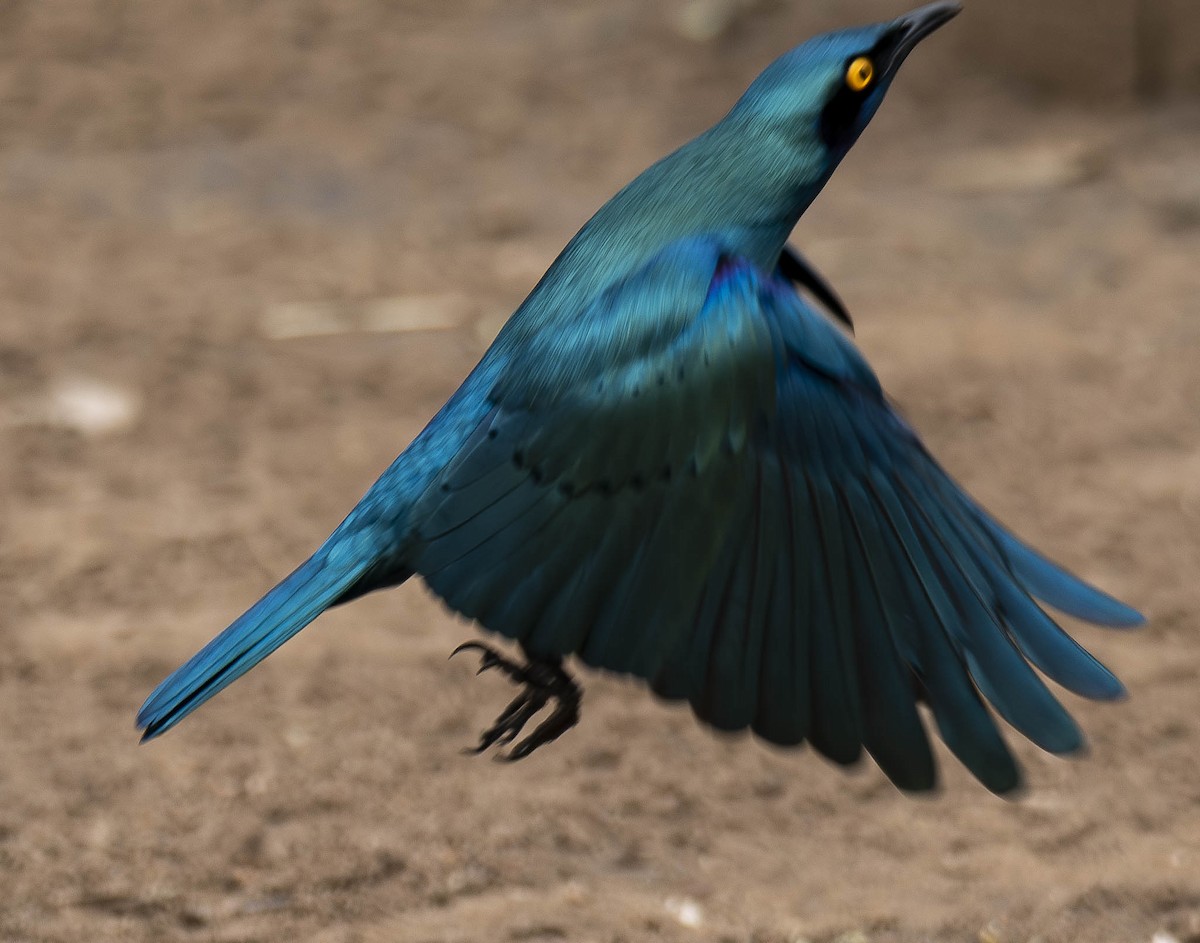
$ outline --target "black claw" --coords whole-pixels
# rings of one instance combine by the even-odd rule
[[[461,644],[454,649],[448,657],[448,661],[462,652],[471,649],[478,649],[482,650],[481,663],[476,673],[480,674],[492,667],[496,666],[498,656],[490,649],[478,642],[470,641]]]
[[[499,668],[513,680],[519,683],[527,683],[528,669],[506,658],[490,647],[483,643],[475,641],[468,641],[460,645],[451,653],[450,658],[465,650],[474,649],[482,652],[480,666],[475,674],[479,675],[492,668]]]
[[[511,744],[531,719],[552,699],[556,702],[553,712],[527,737],[498,758],[510,762],[524,758],[542,745],[556,739],[578,722],[582,691],[574,680],[562,667],[560,658],[541,660],[530,658],[525,665],[518,665],[482,642],[469,641],[460,645],[451,653],[451,657],[465,650],[474,649],[482,652],[479,674],[491,668],[500,668],[513,682],[524,686],[524,690],[507,706],[492,725],[481,734],[477,747],[463,749],[463,753],[480,754],[491,747]]]
[[[501,757],[505,761],[514,762],[527,756],[540,746],[555,740],[578,722],[580,698],[578,692],[572,697],[560,698],[558,705],[552,714],[536,728],[531,735],[517,744]]]

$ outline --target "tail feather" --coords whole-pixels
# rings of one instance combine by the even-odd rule
[[[329,555],[318,551],[182,666],[165,679],[149,696],[138,713],[137,724],[145,741],[162,734],[269,655],[337,601],[368,567],[342,559],[331,560]]]

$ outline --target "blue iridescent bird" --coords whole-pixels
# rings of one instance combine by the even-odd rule
[[[891,22],[819,36],[772,62],[719,123],[648,169],[606,203],[568,244],[459,389],[315,553],[153,692],[137,717],[146,739],[166,731],[305,627],[327,608],[418,575],[454,610],[520,643],[522,665],[477,642],[465,643],[523,687],[482,739],[478,749],[509,742],[546,705],[553,712],[506,755],[519,759],[576,723],[581,692],[562,664],[572,653],[591,666],[644,678],[663,698],[687,700],[701,719],[721,730],[751,729],[773,744],[810,744],[837,763],[853,763],[865,749],[899,788],[922,791],[935,785],[935,765],[917,703],[927,704],[942,740],[985,786],[1000,793],[1018,786],[1019,772],[989,709],[1048,752],[1069,753],[1083,745],[1080,731],[1037,673],[1089,699],[1112,699],[1124,693],[1116,678],[1063,631],[1036,601],[1102,626],[1138,625],[1139,614],[1046,560],[996,523],[945,474],[886,398],[875,375],[843,330],[806,297],[850,323],[838,298],[785,240],[875,112],[913,46],[959,12],[957,4],[939,1]]]

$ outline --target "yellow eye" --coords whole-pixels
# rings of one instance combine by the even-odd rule
[[[852,91],[860,92],[866,89],[872,82],[875,72],[874,65],[871,59],[865,56],[857,58],[851,62],[845,77],[846,84]]]

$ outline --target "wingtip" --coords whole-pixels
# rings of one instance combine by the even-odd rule
[[[984,785],[993,795],[1007,802],[1018,802],[1029,793],[1028,785],[1024,778],[1023,774],[1019,773],[1016,777],[1006,782],[993,786],[985,783]]]
[[[1143,627],[1148,621],[1146,616],[1115,598],[1092,588],[1095,593],[1101,596],[1102,607],[1095,607],[1085,614],[1063,608],[1063,612],[1107,629],[1124,630],[1133,630]],[[1053,603],[1049,603],[1056,608],[1060,608]]]
[[[1085,612],[1062,608],[1064,612],[1105,628],[1114,629],[1137,629],[1147,624],[1147,617],[1143,614],[1114,596],[1080,580],[1081,585],[1091,594],[1090,604]],[[1050,605],[1060,608],[1055,602],[1051,601]]]

